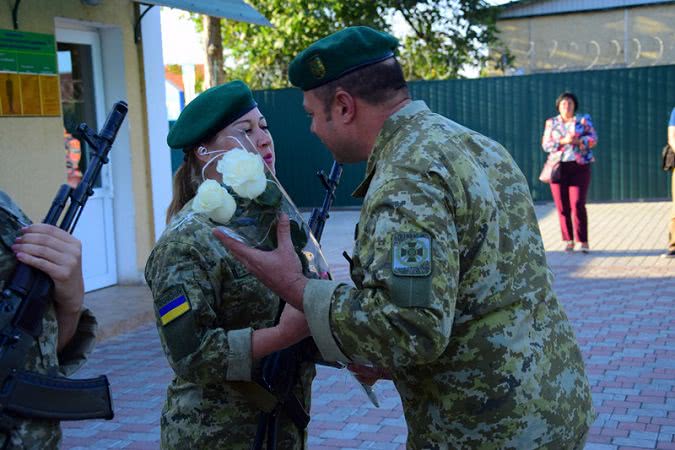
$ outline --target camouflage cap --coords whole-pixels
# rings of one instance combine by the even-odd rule
[[[257,106],[250,90],[244,82],[236,80],[209,89],[200,94],[185,107],[171,129],[167,137],[167,144],[172,148],[184,150],[195,145],[219,131]]]
[[[291,83],[305,91],[313,89],[343,76],[355,70],[381,61],[394,56],[399,41],[389,34],[363,26],[357,26],[343,29],[315,42],[296,56],[290,64],[289,69],[289,78]]]

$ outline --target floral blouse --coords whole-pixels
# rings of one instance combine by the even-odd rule
[[[589,115],[586,114],[581,116],[575,116],[573,121],[564,122],[560,115],[550,118],[546,121],[544,134],[542,140],[542,146],[545,152],[552,153],[558,151],[563,151],[561,161],[566,162],[573,161],[583,165],[596,161],[591,150],[597,143],[597,135]],[[579,140],[579,145],[568,144],[560,145],[560,140],[569,134],[574,134]]]

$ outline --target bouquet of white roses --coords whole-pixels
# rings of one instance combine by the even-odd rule
[[[253,149],[248,149],[237,138],[232,136],[232,140],[237,146],[226,151],[218,162],[216,169],[222,176],[222,184],[209,179],[201,183],[192,205],[193,211],[207,215],[227,235],[258,249],[269,250],[276,248],[276,226],[279,213],[283,212],[289,216],[292,241],[307,276],[324,278],[328,276],[328,266],[317,242],[312,235],[308,226],[284,189],[258,153]]]
[[[311,278],[330,278],[328,266],[318,243],[290,198],[272,172],[264,163],[261,157],[252,147],[247,150],[236,137],[230,136],[232,140],[237,143],[236,147],[225,152],[215,168],[222,174],[223,185],[214,180],[206,180],[201,185],[192,207],[195,212],[207,214],[210,219],[219,225],[219,229],[229,236],[258,249],[271,250],[276,247],[276,233],[277,217],[280,212],[287,214],[290,220],[291,236],[295,250],[300,259],[304,274]],[[373,404],[379,408],[378,399],[370,387],[359,382]],[[305,340],[300,345],[304,344],[307,354],[318,355],[318,351],[311,341]]]

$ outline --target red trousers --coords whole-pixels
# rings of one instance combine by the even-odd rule
[[[561,229],[562,239],[566,241],[588,242],[588,225],[586,207],[587,192],[590,184],[591,174],[590,164],[581,165],[573,161],[561,163],[561,179],[559,183],[550,183],[552,194],[558,215]]]

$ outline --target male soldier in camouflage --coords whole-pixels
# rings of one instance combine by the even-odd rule
[[[26,370],[44,374],[71,375],[83,364],[94,346],[97,323],[93,315],[83,307],[84,292],[81,265],[81,245],[77,239],[57,227],[44,224],[33,224],[8,195],[0,190],[0,292],[10,279],[18,260],[43,271],[54,280],[53,302],[49,306],[42,322],[42,336],[34,343],[27,358]],[[59,421],[10,418],[12,423],[3,422],[11,427],[10,435],[0,432],[0,446],[9,438],[8,449],[58,449],[61,439]]]
[[[207,215],[194,209],[199,186],[205,180],[223,181],[215,164],[232,145],[232,136],[242,141],[250,139],[269,168],[274,169],[274,145],[264,117],[259,110],[248,87],[243,82],[234,81],[207,90],[186,106],[170,132],[167,141],[170,147],[184,149],[186,159],[174,176],[174,198],[169,208],[167,228],[152,252],[145,268],[145,277],[153,293],[158,329],[162,345],[175,375],[167,390],[167,400],[161,416],[161,445],[163,449],[250,449],[255,438],[261,412],[275,406],[276,400],[254,381],[260,376],[260,358],[298,342],[310,334],[303,314],[291,307],[284,308],[283,316],[291,319],[293,333],[289,335],[284,327],[273,327],[280,303],[279,298],[255,278],[218,243],[210,230],[218,224]],[[305,449],[306,430],[299,430],[281,407],[279,417],[277,449]],[[308,412],[314,363],[302,362],[298,368],[299,375],[292,389]],[[237,218],[242,210],[238,209],[231,221]]]
[[[506,150],[496,142],[430,111],[422,101],[411,101],[400,67],[394,56],[398,42],[392,36],[364,27],[347,28],[314,43],[295,58],[289,68],[290,81],[304,90],[304,107],[312,120],[311,127],[339,162],[367,161],[366,177],[354,194],[364,197],[351,265],[352,286],[340,282],[303,279],[286,235],[280,234],[278,248],[272,252],[258,252],[222,235],[219,239],[267,285],[298,309],[304,309],[315,342],[326,359],[385,367],[400,394],[408,427],[408,448],[467,449],[471,448],[518,449],[581,449],[594,416],[583,361],[570,324],[553,291],[552,281],[526,180]]]

